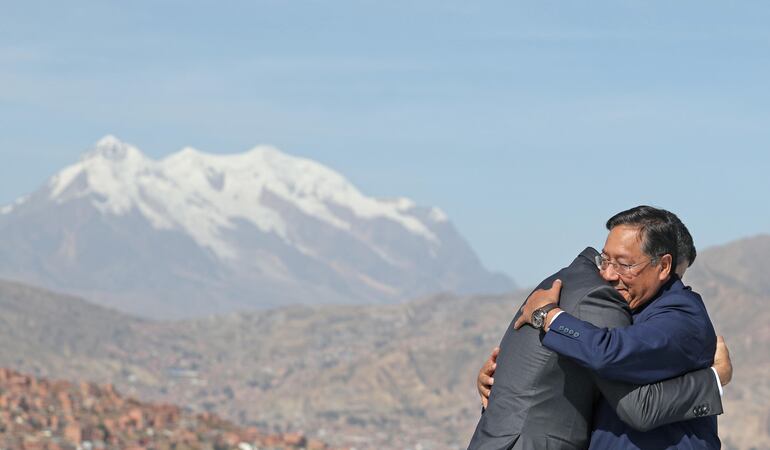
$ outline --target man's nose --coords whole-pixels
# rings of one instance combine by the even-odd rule
[[[617,273],[614,269],[613,265],[609,264],[604,270],[600,270],[599,272],[603,279],[607,281],[614,281],[618,280],[619,277]]]

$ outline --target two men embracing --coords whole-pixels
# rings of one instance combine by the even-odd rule
[[[719,449],[716,415],[722,413],[721,388],[730,381],[733,372],[726,346],[718,340],[700,296],[682,283],[681,277],[697,255],[690,232],[672,212],[643,205],[619,213],[607,221],[608,236],[601,252],[588,247],[567,267],[544,280],[522,305],[502,340],[498,354],[493,354],[479,373],[478,387],[485,407],[469,445],[468,450],[549,449]]]

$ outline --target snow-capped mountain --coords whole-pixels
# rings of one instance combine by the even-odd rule
[[[56,173],[40,190],[0,209],[0,276],[38,283],[52,288],[80,294],[119,309],[151,317],[180,317],[294,303],[364,303],[396,301],[437,291],[494,292],[513,288],[513,283],[503,275],[489,273],[440,209],[420,207],[405,198],[385,200],[365,196],[340,174],[314,161],[288,155],[265,145],[240,154],[212,155],[188,147],[159,161],[146,157],[139,149],[107,135],[78,162]]]

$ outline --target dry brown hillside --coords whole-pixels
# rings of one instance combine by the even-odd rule
[[[75,299],[12,283],[0,283],[0,340],[0,364],[43,375],[115,383],[119,390],[149,400],[172,402],[218,413],[243,425],[254,425],[279,432],[300,430],[330,443],[375,449],[399,449],[420,446],[425,449],[465,448],[478,416],[479,406],[474,386],[475,374],[490,349],[499,341],[525,291],[505,296],[469,297],[439,295],[395,306],[288,308],[258,313],[245,313],[184,322],[151,322],[138,320]],[[725,395],[725,413],[719,420],[725,449],[770,448],[770,361],[767,350],[770,336],[770,283],[766,275],[770,260],[770,236],[760,236],[703,251],[684,281],[702,293],[718,332],[725,335],[735,360],[735,376]]]

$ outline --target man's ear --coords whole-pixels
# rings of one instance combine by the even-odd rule
[[[661,255],[659,263],[661,267],[661,270],[659,274],[659,280],[664,281],[668,278],[673,271],[672,257],[670,254],[666,254],[662,256]]]

